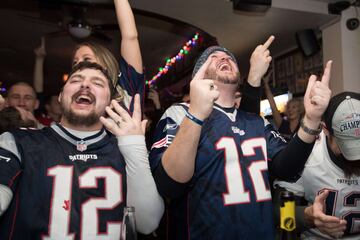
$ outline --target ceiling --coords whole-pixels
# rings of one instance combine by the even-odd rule
[[[271,47],[272,54],[276,55],[296,46],[295,37],[295,32],[308,28],[319,28],[337,19],[337,16],[327,14],[327,4],[336,1],[328,0],[273,0],[273,7],[263,14],[233,11],[232,2],[224,0],[173,0],[169,1],[161,0],[130,0],[131,5],[138,10],[157,14],[170,18],[164,19],[137,14],[136,18],[142,52],[147,78],[151,78],[164,63],[164,59],[175,55],[183,44],[196,32],[194,26],[205,31],[216,38],[220,44],[226,47],[238,57],[241,71],[247,71],[249,58],[252,50],[259,44],[265,41],[269,35],[273,34],[276,38]],[[0,2],[0,29],[2,37],[0,39],[0,80],[5,87],[16,81],[32,81],[34,60],[33,49],[39,45],[41,36],[58,31],[59,27],[55,22],[45,22],[41,18],[46,15],[50,19],[58,17],[67,13],[61,10],[46,10],[39,8],[38,0],[8,0]],[[56,37],[49,37],[46,41],[47,56],[45,62],[45,88],[49,93],[53,93],[60,89],[62,74],[68,71],[71,61],[71,56],[76,43],[68,34]],[[89,8],[86,18],[91,24],[116,24],[116,17],[112,5],[113,0],[88,0],[88,2],[103,4],[104,7]],[[101,31],[111,38],[112,42],[102,42],[118,56],[120,37],[115,27],[113,30]]]

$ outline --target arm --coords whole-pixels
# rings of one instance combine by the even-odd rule
[[[253,52],[250,59],[250,68],[247,81],[244,88],[242,92],[243,96],[240,105],[240,109],[244,111],[251,112],[259,115],[260,110],[260,106],[261,90],[260,86],[261,84],[261,80],[263,76],[266,72],[272,59],[270,55],[270,51],[268,49],[271,44],[275,38],[271,35],[266,42],[262,45],[258,45]]]
[[[101,121],[108,130],[118,137],[118,144],[121,152],[125,159],[127,174],[127,204],[135,207],[136,211],[136,216],[139,232],[147,234],[155,230],[159,223],[164,210],[164,207],[162,199],[158,193],[156,187],[154,180],[151,174],[147,153],[144,134],[147,120],[141,121],[141,117],[140,98],[138,94],[135,96],[134,107],[134,111],[131,117],[114,99],[111,104],[113,108],[107,107],[106,110],[111,119],[100,118]]]
[[[261,89],[260,87],[254,87],[250,85],[252,84],[245,84],[244,88],[242,91],[242,97],[241,102],[239,108],[241,110],[252,113],[259,114],[260,110]]]
[[[19,152],[14,139],[13,135],[8,132],[4,132],[0,137],[0,156],[2,157],[0,161],[0,216],[2,216],[9,206],[13,196],[13,192],[15,192],[17,183],[18,176],[21,171],[20,162],[20,157]]]
[[[274,156],[269,166],[269,171],[276,176],[285,179],[291,179],[299,175],[303,168],[305,163],[311,152],[315,139],[317,135],[313,135],[306,131],[302,127],[298,130],[297,134],[284,149],[277,153],[277,152],[270,153],[269,156]],[[331,91],[328,86],[329,85],[331,65],[331,60],[327,64],[321,81],[317,81],[315,76],[310,77],[304,98],[305,112],[306,110],[305,116],[303,120],[306,127],[315,130],[319,129],[322,115],[326,109],[329,102],[330,101]],[[267,134],[269,144],[272,144],[271,136],[276,134],[275,132],[271,135]],[[264,131],[269,131],[267,127]],[[279,149],[275,147],[274,149]]]
[[[118,137],[118,145],[121,152],[125,159],[127,176],[127,205],[135,207],[135,212],[138,230],[140,232],[147,235],[156,229],[160,221],[164,211],[164,204],[162,199],[158,192],[152,175],[150,169],[145,141],[145,137],[141,135],[128,136]]]
[[[181,124],[179,129],[173,142],[164,153],[162,159],[162,164],[167,174],[174,180],[180,183],[185,183],[191,180],[194,173],[195,159],[199,142],[201,130],[201,125],[195,121],[185,118]],[[211,61],[209,57],[196,74],[190,84],[190,104],[188,112],[199,120],[204,121],[209,116],[213,109],[214,101],[218,98],[219,93],[215,84],[214,86],[214,81],[209,79],[204,79],[205,73]]]
[[[305,117],[304,115],[303,122],[307,128],[315,130],[319,129],[320,124],[322,116],[326,109],[330,100],[331,95],[331,91],[329,88],[330,75],[331,71],[332,61],[328,61],[325,68],[321,81],[317,81],[317,77],[313,74],[309,79],[306,91],[304,97]],[[301,126],[297,133],[297,134],[301,140],[307,143],[311,143],[315,141],[316,135],[312,135],[305,131]]]
[[[36,93],[43,93],[44,75],[43,67],[44,65],[44,60],[46,55],[45,46],[45,40],[43,36],[41,39],[41,45],[37,48],[34,51],[36,56],[35,61],[34,74],[34,78],[33,83]]]
[[[270,77],[272,73],[272,71],[271,71],[266,75],[264,77],[264,89],[266,96],[268,100],[273,114],[273,118],[276,126],[278,128],[280,127],[283,120],[281,115],[277,108],[275,101],[268,82]]]
[[[140,46],[138,40],[138,33],[136,27],[134,16],[129,3],[128,0],[114,0],[115,8],[118,22],[121,34],[121,54],[124,59],[132,66],[133,66],[138,73],[143,73],[143,67],[141,55]]]

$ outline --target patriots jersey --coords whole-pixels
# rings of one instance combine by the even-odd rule
[[[331,160],[327,147],[325,134],[322,132],[319,139],[316,142],[312,152],[308,159],[301,177],[296,183],[289,183],[280,181],[274,183],[291,191],[300,196],[304,196],[306,200],[313,203],[316,196],[324,190],[329,190],[329,194],[326,200],[326,214],[335,216],[347,220],[347,227],[344,234],[345,239],[360,239],[360,176],[353,176],[350,178],[346,178],[343,171]],[[328,238],[319,232],[315,227],[303,233],[304,237],[313,238]],[[356,234],[352,236],[351,234]]]
[[[145,83],[145,79],[144,74],[139,74],[132,66],[127,63],[123,57],[121,57],[119,63],[120,69],[120,73],[118,82],[119,86],[123,89],[125,94],[124,99],[125,106],[132,112],[133,106],[133,98],[135,94],[139,93],[141,101],[141,106],[143,106],[144,97]]]
[[[268,178],[268,164],[271,164],[270,159],[286,146],[286,142],[272,128],[270,124],[266,125],[262,117],[233,109],[229,112],[215,105],[213,111],[203,124],[195,162],[195,171],[188,189],[186,196],[171,201],[169,208],[169,234],[168,239],[265,239],[274,239],[274,234],[272,206]],[[176,136],[176,134],[188,108],[184,103],[171,106],[159,121],[155,135],[156,139],[149,156],[152,169],[156,169],[160,162],[163,154]]]
[[[0,183],[10,188],[13,193],[13,198],[9,207],[0,220],[0,239],[45,239],[119,239],[123,212],[126,199],[126,178],[125,161],[118,148],[116,137],[102,129],[99,133],[80,140],[59,125],[53,125],[41,130],[16,130],[10,133],[6,133],[1,136],[0,161]]]

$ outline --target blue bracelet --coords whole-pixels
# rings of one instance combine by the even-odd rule
[[[186,113],[186,117],[197,124],[201,126],[203,125],[204,121],[201,120],[197,118],[193,115],[187,111]]]

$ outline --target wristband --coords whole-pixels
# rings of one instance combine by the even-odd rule
[[[300,122],[300,126],[303,130],[305,132],[310,135],[314,135],[315,136],[320,134],[322,130],[322,124],[320,124],[319,128],[315,130],[316,129],[311,129],[306,126],[305,125],[303,121],[303,118]]]
[[[203,125],[204,121],[201,120],[197,118],[193,115],[187,111],[186,112],[186,117],[195,123],[201,126]]]

